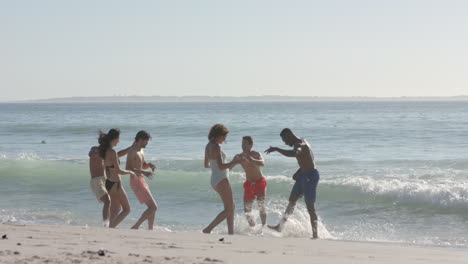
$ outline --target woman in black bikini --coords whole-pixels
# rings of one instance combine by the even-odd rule
[[[127,195],[121,183],[121,179],[120,175],[127,174],[135,177],[135,172],[120,169],[119,164],[118,153],[113,148],[119,143],[120,135],[120,131],[117,129],[110,129],[108,133],[104,136],[99,148],[99,154],[104,161],[107,179],[106,180],[106,188],[111,198],[110,215],[110,223],[109,227],[114,228],[130,213],[130,207]]]

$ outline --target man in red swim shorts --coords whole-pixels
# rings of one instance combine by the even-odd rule
[[[152,231],[154,223],[155,215],[157,209],[157,205],[143,176],[145,176],[151,179],[156,168],[154,164],[146,162],[144,156],[144,149],[147,145],[151,137],[146,131],[142,130],[137,133],[133,147],[130,150],[127,155],[126,169],[135,172],[136,176],[131,176],[130,181],[130,185],[140,203],[147,205],[147,208],[132,228],[133,229],[138,229],[141,224],[146,220],[148,221],[148,229]],[[144,171],[149,168],[153,171]]]
[[[248,222],[251,227],[255,226],[255,221],[251,214],[253,202],[256,198],[258,203],[261,220],[263,227],[266,223],[265,196],[266,196],[267,184],[265,179],[262,174],[261,167],[264,166],[264,161],[262,155],[258,152],[252,150],[253,144],[253,138],[250,136],[243,136],[242,145],[243,152],[237,155],[242,157],[241,164],[246,174],[246,180],[243,186],[244,188],[244,209]]]

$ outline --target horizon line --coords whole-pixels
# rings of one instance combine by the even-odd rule
[[[7,101],[0,101],[2,103],[49,103],[58,102],[71,103],[75,102],[79,103],[92,102],[136,102],[139,100],[143,100],[147,102],[202,102],[218,100],[227,101],[232,100],[235,102],[244,101],[242,100],[253,101],[257,100],[262,101],[328,101],[337,100],[341,101],[372,100],[380,101],[387,100],[404,100],[468,100],[468,95],[442,96],[384,96],[380,97],[376,96],[300,96],[278,95],[266,95],[244,96],[223,96],[201,95],[189,95],[177,96],[173,95],[165,96],[151,95],[153,96],[131,95],[114,95],[110,96],[81,96],[59,97],[40,99],[11,100]]]

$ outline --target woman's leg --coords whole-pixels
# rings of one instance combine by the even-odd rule
[[[114,184],[114,186],[108,191],[110,198],[111,202],[110,207],[110,223],[109,227],[113,227],[114,226],[113,224],[116,218],[119,214],[121,210],[121,206],[120,202],[119,195],[116,184]]]
[[[228,234],[233,234],[234,212],[235,205],[234,203],[231,186],[228,179],[223,179],[215,188],[222,200],[224,205],[224,210],[216,216],[214,220],[202,231],[205,233],[209,233],[220,223],[225,219],[227,220],[228,230]]]
[[[120,202],[121,208],[122,206],[122,211],[112,222],[110,227],[114,228],[123,221],[123,220],[130,212],[130,207],[127,195],[122,185],[118,189],[118,198]]]

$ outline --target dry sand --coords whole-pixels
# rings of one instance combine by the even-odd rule
[[[144,230],[110,229],[94,227],[27,225],[20,225],[3,222],[0,226],[0,263],[141,263],[286,263],[393,263],[445,263],[468,263],[468,251],[464,249],[418,247],[378,243],[369,243],[323,240],[313,240],[305,238],[287,238],[216,235],[209,235],[192,232],[151,232]],[[7,235],[7,239],[1,239],[2,235]]]

